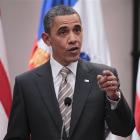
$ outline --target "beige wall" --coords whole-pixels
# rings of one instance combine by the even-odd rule
[[[40,8],[41,4],[41,0],[0,0],[0,6],[2,13],[2,19],[3,27],[5,38],[6,45],[9,64],[9,69],[12,86],[13,86],[15,76],[27,70],[27,66],[28,62],[31,52],[36,32],[37,32],[39,15]],[[117,67],[121,82],[121,87],[124,91],[124,95],[127,99],[129,104],[131,105],[132,83],[132,59],[131,55],[132,47],[132,8],[133,8],[132,4],[133,0],[101,0],[102,2],[103,12],[106,30],[109,44],[111,52],[112,66]]]

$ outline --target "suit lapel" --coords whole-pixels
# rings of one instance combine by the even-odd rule
[[[36,80],[40,91],[40,93],[42,97],[42,99],[45,104],[47,108],[47,109],[52,117],[53,120],[55,124],[61,132],[62,123],[61,114],[60,114],[58,102],[56,97],[54,87],[52,75],[51,69],[50,62],[49,62],[43,65],[42,66],[37,73],[37,74],[39,78]]]
[[[93,79],[95,80],[96,76],[95,74],[90,75],[89,72],[88,68],[84,65],[84,63],[80,61],[78,64],[77,71],[76,81],[74,94],[73,99],[72,114],[71,119],[70,136],[71,136],[75,128],[80,116],[86,101],[91,89],[94,85],[92,84],[94,84]]]

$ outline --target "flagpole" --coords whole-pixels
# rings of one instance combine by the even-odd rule
[[[140,36],[139,31],[140,33],[140,22],[139,24],[140,18],[140,13],[139,15],[140,11],[139,13],[140,9],[140,1],[138,0],[134,0],[133,3],[133,45],[132,56],[132,60],[133,76],[133,83],[132,94],[133,92],[132,96],[132,100],[133,110],[134,111],[135,104],[135,100],[136,84],[137,73],[138,67],[138,62],[140,55],[140,42],[139,40]]]

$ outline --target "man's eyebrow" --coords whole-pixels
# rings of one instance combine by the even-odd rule
[[[58,31],[58,32],[62,30],[64,30],[68,28],[67,26],[63,26],[59,28]]]
[[[82,28],[83,27],[79,24],[75,25],[74,27],[78,28]]]

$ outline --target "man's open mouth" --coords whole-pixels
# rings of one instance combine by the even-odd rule
[[[72,52],[76,51],[80,48],[76,46],[73,47],[69,47],[71,48],[67,49],[67,51],[71,51]]]

